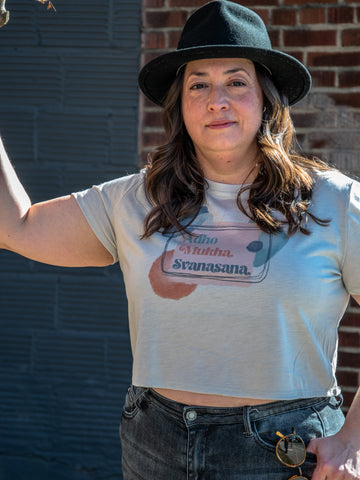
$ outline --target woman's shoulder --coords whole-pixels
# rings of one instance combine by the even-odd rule
[[[100,188],[111,189],[130,189],[133,187],[143,183],[145,178],[145,168],[136,173],[132,173],[109,180],[97,186]]]
[[[139,172],[119,177],[93,186],[83,191],[72,193],[79,202],[89,202],[95,205],[100,201],[103,204],[107,206],[107,208],[117,208],[124,204],[124,200],[128,198],[128,203],[133,204],[135,199],[139,200],[146,197],[144,185],[146,173],[144,169]]]
[[[350,191],[352,186],[355,186],[355,188],[359,188],[360,184],[358,180],[347,175],[336,169],[328,169],[330,170],[320,171],[318,170],[313,173],[313,181],[314,179],[313,187],[314,193],[320,193],[336,195],[344,195]]]
[[[328,216],[330,211],[334,217],[337,212],[340,217],[344,215],[354,208],[358,212],[360,203],[360,183],[355,179],[337,170],[332,170],[315,172],[312,196],[312,204],[320,216]]]
[[[102,195],[107,196],[119,198],[120,197],[122,198],[130,193],[138,190],[138,188],[144,186],[145,176],[145,170],[141,170],[140,172],[127,175],[116,178],[105,182],[95,187]]]

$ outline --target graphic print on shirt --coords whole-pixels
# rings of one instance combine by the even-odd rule
[[[287,241],[286,235],[278,235],[274,236],[263,233],[254,223],[229,224],[225,223],[213,225],[191,225],[191,234],[183,234],[175,233],[169,236],[166,242],[164,250],[153,264],[149,273],[150,282],[154,292],[161,297],[177,300],[189,295],[200,285],[212,285],[248,287],[252,284],[261,282],[266,278],[270,265],[270,259],[284,246]]]

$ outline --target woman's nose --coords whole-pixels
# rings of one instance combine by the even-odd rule
[[[213,87],[210,92],[209,94],[208,103],[208,108],[210,111],[227,110],[229,107],[228,100],[226,94],[226,93],[223,88],[217,87]]]

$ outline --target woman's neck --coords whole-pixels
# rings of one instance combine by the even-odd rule
[[[257,176],[259,172],[259,162],[254,160],[251,164],[244,165],[243,167],[231,168],[231,165],[224,165],[223,168],[219,167],[213,168],[208,164],[202,167],[204,174],[205,178],[219,183],[234,184],[239,185],[244,184],[248,184],[253,182]]]
[[[261,152],[257,151],[249,155],[244,159],[237,155],[231,155],[223,153],[204,158],[200,155],[198,155],[198,159],[205,177],[206,178],[215,182],[240,185],[246,183],[248,184],[253,182],[257,176],[259,171],[260,153]]]

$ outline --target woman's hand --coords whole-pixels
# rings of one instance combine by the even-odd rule
[[[323,438],[319,438],[311,440],[308,446],[307,451],[317,455],[317,466],[312,476],[312,480],[349,480],[360,479],[360,443],[354,441],[354,439],[345,435],[346,431],[342,430],[335,435]]]

